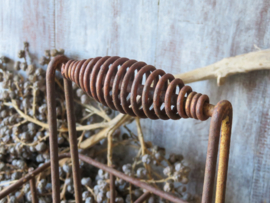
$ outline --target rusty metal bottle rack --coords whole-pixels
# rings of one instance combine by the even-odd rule
[[[79,166],[79,159],[98,168],[102,169],[110,174],[110,203],[114,203],[115,196],[114,191],[114,181],[116,176],[130,183],[146,190],[146,192],[134,202],[139,203],[145,201],[152,193],[172,202],[181,203],[186,202],[170,194],[156,188],[137,179],[126,175],[110,167],[78,153],[74,111],[73,107],[72,82],[74,82],[86,92],[90,96],[99,102],[111,108],[125,114],[142,118],[159,119],[165,120],[170,119],[177,120],[181,118],[192,118],[204,121],[212,116],[210,128],[203,188],[202,203],[211,203],[213,198],[218,152],[219,154],[219,159],[216,188],[215,203],[225,203],[225,196],[230,144],[232,117],[232,107],[229,101],[224,100],[215,105],[209,104],[209,97],[192,91],[191,87],[185,86],[181,79],[175,79],[173,75],[167,74],[163,71],[145,63],[118,57],[98,57],[79,61],[71,60],[64,56],[58,56],[52,59],[48,67],[46,76],[49,131],[51,161],[34,170],[30,169],[28,174],[0,192],[0,199],[6,196],[20,187],[26,182],[30,182],[33,203],[38,203],[35,185],[35,176],[51,166],[52,192],[53,203],[60,203],[59,164],[59,160],[65,158],[70,157],[72,161],[72,170],[74,182],[75,199],[76,203],[81,203],[82,199]],[[70,154],[66,153],[58,156],[57,127],[56,129],[55,70],[60,70],[64,78],[64,83],[68,125],[70,145]],[[144,74],[146,77],[145,83],[142,82]],[[164,109],[160,109],[163,102],[165,105]],[[139,102],[137,98],[139,94],[141,96]],[[177,86],[180,92],[176,94]],[[127,98],[130,93],[130,99]],[[173,110],[170,106],[174,106]],[[149,108],[153,105],[152,109]]]

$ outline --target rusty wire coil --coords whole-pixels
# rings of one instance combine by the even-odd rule
[[[209,102],[209,97],[192,91],[191,86],[185,86],[182,80],[173,76],[172,74],[167,74],[163,71],[145,63],[116,56],[106,56],[104,57],[98,57],[80,61],[70,60],[66,63],[62,65],[61,70],[63,76],[68,79],[76,83],[84,91],[95,100],[112,109],[117,110],[122,113],[140,117],[140,118],[161,119],[165,120],[170,119],[176,120],[181,118],[193,118],[201,120],[205,120],[209,118],[204,114],[203,109],[204,104]],[[162,108],[164,102],[164,107]]]

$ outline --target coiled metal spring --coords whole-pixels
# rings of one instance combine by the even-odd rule
[[[191,86],[185,86],[182,80],[170,74],[166,74],[163,70],[154,67],[145,63],[116,56],[106,56],[104,57],[98,57],[80,61],[70,60],[66,63],[62,65],[61,70],[63,76],[68,79],[74,82],[86,92],[90,96],[96,100],[112,109],[117,110],[122,113],[140,117],[140,118],[161,119],[165,120],[170,119],[176,120],[181,118],[192,118],[205,120],[209,117],[203,114],[203,107],[205,103],[209,103],[209,97],[192,91]]]

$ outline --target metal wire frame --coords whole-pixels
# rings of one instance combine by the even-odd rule
[[[0,192],[0,199],[14,191],[28,181],[33,185],[35,176],[50,166],[51,166],[52,190],[53,203],[60,203],[59,164],[59,160],[66,157],[71,157],[72,163],[75,194],[75,202],[82,203],[79,167],[79,159],[104,170],[110,173],[110,183],[111,191],[114,191],[114,176],[121,178],[131,183],[148,191],[144,194],[136,201],[137,203],[145,201],[145,199],[149,198],[149,194],[152,193],[157,195],[172,202],[183,203],[184,201],[174,196],[140,181],[139,180],[128,176],[114,169],[83,155],[78,154],[74,116],[71,80],[67,79],[67,76],[62,73],[64,77],[65,95],[66,99],[69,135],[71,153],[58,156],[55,102],[55,71],[60,69],[60,67],[68,63],[69,59],[64,56],[56,56],[49,64],[46,77],[47,81],[47,96],[49,125],[50,141],[50,151],[51,161],[38,168],[8,187],[4,190]],[[187,97],[184,102],[191,102],[189,111],[199,114],[197,117],[207,118],[212,116],[210,127],[209,137],[206,161],[202,200],[203,203],[207,203],[212,202],[216,170],[218,148],[219,150],[219,160],[216,189],[216,203],[225,203],[225,195],[228,166],[230,143],[232,119],[232,107],[229,101],[222,101],[215,105],[208,104],[205,99],[198,101],[199,105],[199,108],[195,109],[197,100],[188,101],[191,99]],[[31,186],[33,202],[35,202],[36,194]],[[114,192],[111,192],[110,202],[114,203]],[[197,98],[202,94],[197,94]]]

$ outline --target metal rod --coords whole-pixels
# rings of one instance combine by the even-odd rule
[[[151,195],[151,193],[150,192],[146,192],[138,198],[134,203],[141,203],[147,200],[148,200]]]
[[[152,193],[170,201],[179,203],[183,203],[184,201],[172,195],[151,186],[135,178],[130,177],[110,167],[100,163],[84,155],[78,155],[77,142],[73,105],[71,82],[65,79],[65,93],[67,104],[67,112],[69,133],[71,145],[71,154],[63,154],[58,157],[58,150],[55,103],[55,71],[62,64],[69,60],[64,56],[56,56],[49,64],[46,77],[47,81],[47,94],[48,112],[50,147],[51,163],[49,162],[44,164],[40,167],[26,175],[15,183],[0,192],[0,199],[13,192],[28,180],[32,186],[31,190],[35,188],[35,183],[31,181],[35,181],[34,176],[43,171],[51,165],[52,189],[53,203],[60,203],[59,167],[59,159],[70,157],[72,158],[72,164],[75,189],[75,201],[81,203],[79,161],[78,157],[82,160],[92,165],[110,173],[110,181],[111,193],[110,195],[111,203],[115,201],[114,180],[116,176],[132,184],[147,190],[149,194]],[[183,98],[183,102],[188,104],[187,113],[194,118],[198,117],[202,120],[212,116],[209,137],[203,190],[202,201],[204,203],[212,202],[216,169],[218,149],[219,145],[219,138],[221,135],[220,142],[220,150],[216,192],[216,203],[224,203],[225,199],[226,182],[228,167],[230,141],[232,118],[232,107],[229,101],[221,101],[215,106],[208,104],[210,98],[206,97],[200,97],[200,94],[193,93],[194,99],[191,94],[189,98]],[[161,100],[165,101],[165,92],[161,91]],[[172,103],[176,103],[176,95],[172,95]],[[139,85],[138,94],[142,94],[142,87]],[[146,192],[135,202],[139,201],[143,196],[147,196]],[[150,92],[150,97],[154,96],[152,88]],[[128,90],[132,90],[129,84]]]
[[[65,63],[68,59],[64,56],[56,56],[56,57],[52,59],[48,66],[48,68],[46,74],[46,81],[47,97],[48,113],[49,135],[50,147],[51,169],[52,194],[53,203],[59,203],[60,201],[60,190],[59,173],[58,152],[58,145],[56,115],[55,82],[55,72],[58,67],[63,63]]]
[[[207,203],[212,202],[213,193],[216,170],[217,156],[218,153],[219,139],[221,131],[221,126],[223,126],[223,133],[221,134],[227,138],[222,138],[221,146],[220,146],[222,158],[219,162],[221,164],[219,168],[218,175],[219,182],[217,186],[218,195],[223,195],[217,197],[217,202],[223,203],[225,200],[225,195],[224,197],[226,186],[226,182],[224,178],[226,179],[227,173],[229,153],[230,142],[232,117],[232,107],[230,102],[226,101],[221,101],[216,105],[214,109],[210,126],[210,130],[209,137],[207,153],[206,162],[204,181],[202,199],[202,203]]]
[[[67,114],[68,128],[69,134],[70,150],[71,154],[72,168],[73,177],[75,194],[75,199],[76,203],[82,203],[81,183],[80,172],[79,160],[78,153],[77,139],[75,122],[74,107],[72,93],[72,82],[66,79],[64,79],[64,86],[65,92],[66,106]]]
[[[142,118],[161,119],[165,120],[170,119],[176,120],[181,118],[195,118],[203,121],[208,119],[209,115],[204,114],[204,104],[209,102],[209,97],[193,91],[191,87],[185,86],[182,80],[170,74],[166,74],[163,70],[154,67],[143,62],[138,62],[126,58],[105,56],[106,57],[98,57],[86,60],[76,61],[70,60],[61,67],[61,72],[63,77],[76,83],[85,92],[99,102],[122,113]],[[144,84],[141,83],[145,74],[147,78]],[[164,102],[164,107],[161,111],[161,106]],[[175,93],[178,86],[179,92]],[[126,99],[130,93],[130,99]],[[136,69],[138,74],[135,75]],[[141,96],[138,101],[139,94]],[[149,108],[153,105],[153,109]]]
[[[115,178],[113,174],[110,174],[110,203],[115,203]]]
[[[15,191],[27,182],[31,180],[34,177],[45,170],[50,167],[51,163],[52,162],[46,162],[40,167],[30,172],[14,183],[5,188],[1,191],[0,192],[0,199],[4,198],[6,196]],[[65,158],[70,157],[66,154],[59,156],[59,160]]]
[[[85,162],[103,170],[115,176],[133,184],[163,198],[176,203],[187,203],[187,202],[161,190],[149,185],[146,183],[142,182],[138,179],[128,176],[123,173],[116,170],[106,165],[92,159],[84,155],[79,154],[79,159]],[[15,183],[11,185],[2,191],[0,193],[0,199],[15,191],[24,184],[32,178],[45,170],[50,167],[51,162],[46,162],[40,167],[36,169],[30,173],[20,179]],[[72,156],[68,153],[64,153],[64,154],[59,155],[58,160],[60,160],[64,158],[69,158]]]
[[[142,182],[138,179],[128,176],[123,173],[116,170],[106,165],[92,159],[91,158],[80,154],[79,156],[81,160],[105,171],[132,184],[136,186],[144,189],[152,193],[170,201],[176,203],[187,203],[187,202],[167,193],[148,184],[144,182]]]
[[[218,170],[217,181],[216,199],[215,203],[224,203],[225,201],[225,197],[226,185],[228,166],[229,156],[231,128],[231,116],[227,116],[222,122],[221,129],[221,138],[220,143],[219,160]]]
[[[32,203],[38,203],[37,193],[36,186],[35,176],[34,176],[30,179],[29,184],[30,182],[30,187],[32,199]],[[31,168],[28,168],[30,169],[27,171],[31,172],[35,169]]]

